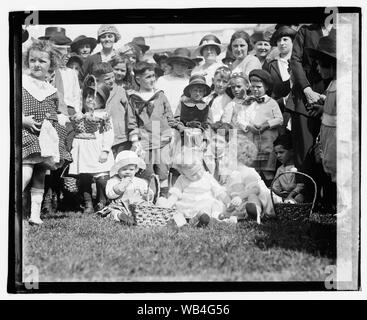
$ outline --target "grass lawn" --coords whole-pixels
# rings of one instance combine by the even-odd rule
[[[316,236],[307,225],[295,226],[282,224],[276,221],[269,221],[259,226],[253,222],[246,222],[242,224],[234,224],[212,221],[206,229],[185,228],[179,229],[168,227],[146,229],[139,227],[126,227],[107,218],[101,218],[95,215],[84,215],[80,213],[59,213],[44,218],[44,223],[41,227],[31,226],[24,220],[23,239],[24,266],[33,265],[39,269],[40,282],[79,281],[261,281],[320,281],[326,278],[324,272],[327,265],[335,264],[335,242]]]

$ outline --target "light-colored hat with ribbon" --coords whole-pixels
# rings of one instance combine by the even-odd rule
[[[100,42],[100,36],[107,33],[113,33],[115,36],[115,42],[118,42],[121,38],[121,36],[119,32],[115,26],[113,25],[108,24],[104,24],[103,26],[102,24],[98,30],[97,37],[98,42]]]
[[[113,176],[118,174],[118,172],[122,167],[133,164],[133,165],[137,165],[139,168],[144,170],[146,168],[146,164],[145,163],[134,151],[125,150],[123,151],[122,151],[116,156],[115,163],[112,167],[110,171],[110,177],[114,177]]]
[[[208,46],[214,46],[218,56],[220,54],[223,48],[223,47],[220,41],[216,36],[212,34],[207,34],[209,35],[205,35],[201,40],[197,49],[195,50],[197,54],[195,55],[200,56],[204,55],[202,53],[202,52],[204,48]]]

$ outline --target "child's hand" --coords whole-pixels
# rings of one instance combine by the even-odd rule
[[[237,196],[232,199],[230,204],[237,207],[238,206],[242,203],[242,199],[238,196]]]
[[[255,134],[259,134],[259,129],[257,129],[257,127],[253,125],[248,125],[247,128],[251,133]]]
[[[261,133],[262,133],[266,130],[270,128],[269,124],[266,120],[265,122],[261,124],[261,125],[257,127],[260,132]]]
[[[34,120],[34,115],[29,115],[31,116],[23,116],[22,122],[22,126],[27,129],[34,133],[39,132],[42,123]]]
[[[102,151],[100,155],[99,160],[100,163],[104,163],[106,162],[108,158],[109,152],[105,151]]]

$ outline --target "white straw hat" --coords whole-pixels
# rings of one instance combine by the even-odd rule
[[[136,165],[140,168],[144,170],[146,167],[145,162],[140,158],[138,156],[135,152],[127,150],[123,150],[125,151],[122,151],[116,156],[115,163],[112,167],[110,171],[110,177],[112,177],[117,174],[119,170],[123,167],[131,164],[135,164]]]

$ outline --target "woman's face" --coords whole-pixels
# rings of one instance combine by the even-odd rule
[[[78,54],[84,58],[87,58],[91,53],[91,48],[90,44],[86,44],[88,43],[81,45],[78,49]]]
[[[268,54],[269,54],[271,47],[269,42],[265,41],[257,41],[255,45],[255,48],[256,56],[259,58],[265,59]]]
[[[281,55],[285,56],[289,54],[292,51],[293,45],[292,39],[289,37],[286,36],[284,37],[279,38],[277,42],[277,46],[279,50]]]
[[[31,50],[29,53],[28,64],[29,64],[30,74],[33,78],[44,81],[45,80],[51,65],[51,62],[49,53],[44,51],[35,50]]]
[[[241,60],[245,58],[247,56],[248,52],[248,46],[247,42],[243,39],[242,38],[238,38],[233,41],[231,45],[231,49],[233,54],[236,59]]]
[[[206,45],[202,50],[202,55],[204,58],[206,62],[216,62],[217,56],[217,54],[216,47],[212,45]]]
[[[122,82],[125,77],[127,73],[127,68],[126,63],[121,62],[121,63],[116,64],[113,68],[114,69],[115,81],[120,82],[121,80]]]
[[[183,63],[181,63],[177,61],[172,64],[172,70],[175,75],[179,77],[182,77],[186,75],[188,70],[188,68],[187,64]]]
[[[106,34],[102,34],[99,39],[104,50],[105,49],[112,49],[115,42],[115,34],[113,33],[104,33]]]
[[[168,65],[166,61],[161,61],[160,64],[160,68],[163,70],[164,74],[165,75],[170,74],[172,70],[172,68],[169,64]]]

